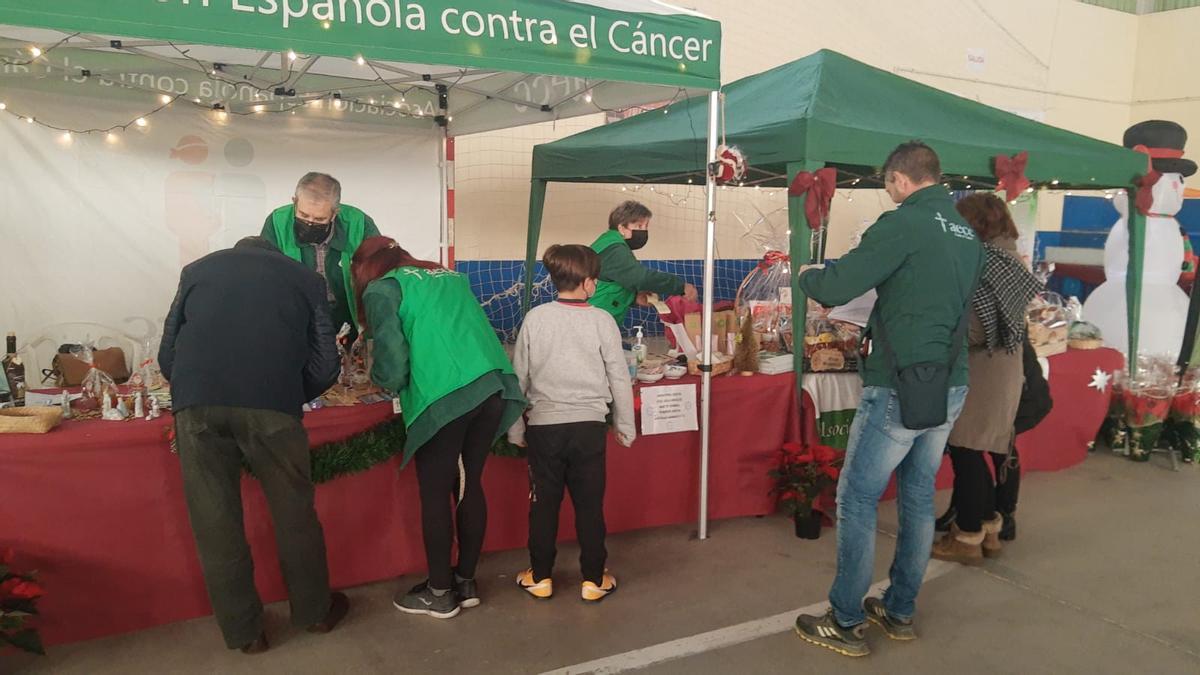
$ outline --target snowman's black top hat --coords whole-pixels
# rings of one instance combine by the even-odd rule
[[[1148,120],[1132,126],[1124,132],[1123,146],[1148,154],[1150,158],[1153,169],[1161,173],[1179,173],[1186,177],[1197,173],[1197,163],[1182,157],[1187,138],[1187,132],[1180,124],[1171,121],[1157,120]]]

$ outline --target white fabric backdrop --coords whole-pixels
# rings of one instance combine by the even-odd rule
[[[153,114],[146,127],[133,127],[109,140],[103,134],[75,135],[68,141],[58,132],[0,113],[0,333],[15,330],[22,345],[36,338],[47,325],[71,322],[96,322],[143,334],[144,327],[126,326],[126,318],[145,316],[160,327],[175,291],[181,265],[259,231],[270,210],[289,201],[298,178],[308,170],[326,171],[342,181],[344,202],[360,207],[373,217],[383,233],[395,237],[417,257],[438,260],[440,204],[437,130],[414,133],[333,120],[313,120],[287,114],[230,116],[223,122],[212,113],[188,107]],[[47,95],[9,89],[0,93],[7,105],[52,124],[80,129],[122,123],[156,105]],[[130,99],[145,99],[145,93],[130,92]]]

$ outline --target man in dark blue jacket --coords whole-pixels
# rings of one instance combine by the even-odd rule
[[[158,357],[163,373],[171,381],[177,438],[187,506],[211,602],[228,647],[250,653],[265,651],[268,645],[262,624],[262,605],[254,585],[253,564],[244,532],[240,485],[243,461],[260,480],[270,508],[294,623],[313,632],[329,632],[349,610],[346,595],[330,592],[323,532],[315,510],[308,437],[301,423],[304,402],[317,398],[336,381],[340,367],[323,278],[280,253],[269,241],[255,237],[241,240],[234,248],[211,254],[185,267],[166,323]]]

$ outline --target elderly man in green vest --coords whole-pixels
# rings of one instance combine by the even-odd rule
[[[364,239],[380,234],[373,220],[360,209],[341,202],[341,187],[339,181],[327,174],[309,171],[298,182],[292,203],[275,209],[267,218],[261,235],[277,246],[282,253],[315,271],[325,278],[333,323],[335,330],[344,324],[351,326],[350,342],[357,337],[357,313],[351,279],[351,260]]]
[[[623,324],[628,310],[635,302],[644,306],[647,293],[654,293],[663,298],[673,295],[681,295],[693,302],[699,297],[695,286],[672,274],[651,270],[638,261],[632,252],[645,246],[648,240],[648,228],[652,213],[646,206],[636,201],[626,201],[617,206],[609,215],[609,230],[600,236],[590,247],[601,257],[601,272],[595,293],[589,300],[590,304],[611,314],[619,325]]]

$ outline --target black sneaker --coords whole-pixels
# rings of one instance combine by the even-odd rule
[[[890,639],[901,641],[908,641],[917,639],[912,620],[901,621],[890,616],[887,611],[882,600],[874,597],[869,597],[865,601],[863,606],[869,621],[881,627]]]
[[[482,604],[478,594],[477,582],[473,579],[462,579],[456,581],[456,590],[458,597],[458,603],[460,608],[473,608]]]
[[[935,524],[935,532],[949,532],[951,525],[956,521],[956,509],[951,505],[943,515],[936,519]]]
[[[1014,514],[1003,514],[1003,524],[998,536],[1003,541],[1013,541],[1016,537],[1016,524]]]
[[[835,621],[831,608],[824,616],[800,615],[796,620],[795,629],[800,638],[810,643],[830,649],[840,654],[853,657],[869,656],[870,651],[864,637],[866,622],[852,628],[844,628]]]
[[[449,619],[458,615],[460,611],[457,594],[453,589],[440,596],[435,595],[428,585],[428,581],[424,581],[403,594],[398,593],[394,599],[394,606],[401,611],[410,614],[427,615],[440,619]]]

